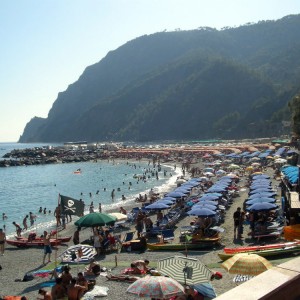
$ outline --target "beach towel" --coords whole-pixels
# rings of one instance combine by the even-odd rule
[[[109,289],[108,287],[104,287],[95,285],[92,291],[86,292],[82,299],[85,300],[92,300],[96,297],[103,297],[108,295],[108,293],[107,293]]]

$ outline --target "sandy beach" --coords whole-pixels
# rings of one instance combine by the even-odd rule
[[[42,268],[43,250],[37,248],[21,249],[6,245],[5,255],[0,257],[0,262],[2,269],[0,272],[0,295],[26,295],[28,299],[35,299],[38,294],[37,292],[43,282],[47,281],[47,278],[36,277],[31,281],[26,282],[14,281],[17,279],[23,279],[26,272],[31,272]],[[137,259],[149,259],[150,265],[155,267],[158,259],[176,255],[185,255],[185,253],[175,252],[156,252],[147,250],[145,253],[140,254],[133,252],[129,253],[125,252],[118,254],[114,252],[97,258],[101,265],[110,269],[112,274],[119,274],[126,268],[130,266],[130,262]],[[243,202],[248,197],[248,191],[245,187],[246,183],[246,177],[242,177],[239,183],[240,193],[239,197],[234,198],[234,202],[226,212],[225,222],[221,226],[226,230],[222,235],[222,244],[228,247],[233,247],[239,245],[244,245],[253,244],[255,241],[248,237],[249,226],[245,226],[244,240],[234,240],[233,225],[232,215],[238,206],[243,206]],[[225,270],[220,267],[220,260],[216,254],[222,250],[222,247],[206,251],[189,251],[187,256],[198,258],[212,270],[221,272],[224,277],[220,280],[215,280],[211,282],[216,290],[217,296],[237,286],[233,281],[234,275],[228,274]],[[125,293],[129,284],[125,282],[108,281],[104,276],[97,276],[97,285],[108,287],[108,299],[134,299],[135,297]],[[53,268],[55,257],[60,255],[66,248],[74,243],[70,242],[68,244],[59,246],[57,252],[53,251],[51,259],[52,263],[48,266]],[[178,239],[180,231],[179,227],[189,225],[193,217],[186,216],[179,221],[175,234]],[[80,240],[83,241],[90,238],[92,233],[90,228],[82,228],[80,235]],[[72,235],[76,228],[73,224],[69,223],[66,229],[59,234],[66,236]],[[84,266],[78,265],[72,265],[71,274],[75,276],[78,271],[83,271]],[[134,202],[126,205],[127,210],[136,205]],[[132,227],[122,231],[122,237],[128,231],[134,228],[134,224]],[[264,172],[270,174],[272,179],[273,170],[269,168]],[[115,267],[116,258],[119,266]],[[274,181],[273,186],[279,183]],[[198,167],[204,167],[200,163]]]

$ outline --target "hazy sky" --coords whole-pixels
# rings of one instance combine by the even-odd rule
[[[226,26],[238,26],[250,22],[279,19],[287,15],[300,13],[300,0],[176,0],[0,0],[0,110],[1,114],[0,123],[0,142],[17,141],[27,123],[35,116],[46,117],[59,92],[66,90],[69,84],[77,80],[86,67],[99,61],[111,50],[115,49],[128,41],[145,34],[149,34],[165,30],[172,31],[178,28],[185,30],[195,29],[201,26],[207,26],[219,29]]]

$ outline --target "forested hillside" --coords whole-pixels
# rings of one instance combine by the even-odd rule
[[[162,32],[137,38],[108,53],[101,61],[87,68],[77,81],[69,86],[66,91],[59,93],[46,119],[34,118],[27,124],[19,142],[61,142],[75,140],[100,141],[109,140],[124,141],[128,140],[139,141],[174,139],[233,138],[246,138],[272,136],[280,133],[282,120],[289,120],[291,116],[286,104],[299,92],[300,66],[300,15],[294,15],[275,21],[265,21],[236,28],[227,28],[220,30],[205,28],[189,31]]]

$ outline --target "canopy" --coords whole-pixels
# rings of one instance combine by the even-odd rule
[[[74,223],[76,226],[83,227],[94,227],[98,226],[111,225],[115,223],[116,219],[116,218],[108,214],[93,212],[95,213],[90,213],[82,217]]]

